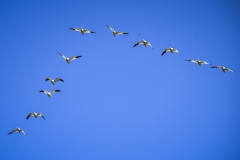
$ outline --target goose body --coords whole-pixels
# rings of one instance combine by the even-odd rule
[[[48,80],[54,85],[55,82],[60,81],[64,82],[63,79],[59,78],[53,79],[49,77],[48,78],[47,77],[45,81],[49,81]]]
[[[129,34],[126,32],[118,32],[114,30],[114,29],[107,25],[106,25],[112,32],[113,36],[115,37],[116,35],[125,34]]]
[[[82,27],[79,28],[70,28],[68,29],[74,30],[78,32],[82,33],[83,36],[85,33],[97,33],[90,30],[83,29]]]
[[[9,135],[15,132],[22,133],[25,135],[25,133],[22,129],[17,127],[17,128],[8,133],[8,135]]]
[[[50,92],[49,92],[45,90],[41,90],[38,92],[44,92],[47,96],[51,98],[53,93],[58,92],[60,92],[60,90],[53,90]]]
[[[175,52],[179,54],[181,56],[179,53],[179,51],[177,49],[170,47],[168,48],[167,48],[162,52],[162,56],[167,52],[175,53]]]
[[[152,47],[153,50],[153,48],[152,45],[150,44],[151,43],[143,39],[142,41],[136,43],[133,47],[137,47],[135,46],[142,44],[146,47],[149,45],[151,47]]]
[[[200,66],[203,64],[207,64],[212,65],[205,61],[201,61],[199,58],[196,60],[185,60],[191,62],[196,63]]]
[[[223,66],[214,66],[210,68],[217,68],[221,69],[224,73],[227,71],[234,72],[232,70]]]
[[[45,118],[42,113],[30,112],[27,117],[26,119],[27,119],[32,116],[35,116],[33,117],[38,118],[40,115],[45,121]]]
[[[58,52],[62,57],[63,58],[65,59],[68,64],[70,64],[71,61],[81,57],[83,56],[74,56],[70,58],[69,58],[66,56]]]

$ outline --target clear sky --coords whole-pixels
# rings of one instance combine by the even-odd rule
[[[22,1],[0,0],[0,6],[1,64],[0,62],[1,86],[0,92],[1,100],[0,159],[8,160],[19,159],[33,159],[37,160],[51,159],[109,160],[240,160],[240,155],[240,62],[240,54],[238,50],[240,39],[240,3],[236,1],[196,1],[122,0],[82,1],[78,0],[54,1],[41,0],[37,1]],[[236,74],[230,72],[224,73],[219,69],[213,69],[208,65],[199,66],[184,60],[199,58],[214,65],[221,65],[231,68]],[[83,35],[68,28],[81,26],[97,33]],[[59,52],[69,57],[82,54],[82,58],[72,61],[70,65],[57,53]],[[38,91],[42,89],[49,90],[60,89],[61,93],[55,93],[51,99]],[[178,49],[181,55],[168,53],[161,57],[162,50],[170,46]],[[155,50],[141,45],[134,47],[132,46],[143,38],[151,43]],[[114,37],[106,25],[113,27],[117,31],[124,31],[130,34]],[[32,117],[26,120],[28,112],[41,112],[47,120]],[[54,86],[49,82],[44,81],[48,77],[61,77],[65,82],[57,82]],[[12,130],[19,126],[26,132],[26,136],[18,133],[6,135]]]

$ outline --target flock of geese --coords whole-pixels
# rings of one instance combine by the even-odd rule
[[[201,61],[198,57],[196,60],[185,60],[193,63],[197,63],[200,66],[204,64],[208,64],[212,66],[211,68],[217,68],[221,69],[224,73],[227,71],[233,72],[232,70],[223,66],[213,66],[209,63],[205,61]],[[79,32],[83,35],[86,33],[90,33],[94,34],[97,33],[90,30],[84,29],[81,27],[79,28],[68,28],[70,29]],[[45,118],[42,113],[31,112],[27,115],[26,119],[28,120],[31,116],[34,116],[35,118],[42,117],[45,121]],[[154,49],[150,43],[150,42],[147,41],[143,39],[142,40],[136,43],[136,44],[132,46],[135,47],[141,44],[145,46],[145,47],[149,46],[153,49]],[[62,58],[64,58],[69,65],[71,61],[81,57],[83,56],[74,56],[70,58],[58,52]],[[114,37],[118,36],[116,35],[128,34],[130,34],[126,32],[122,32],[116,31],[112,28],[110,26],[106,25],[111,31]],[[164,50],[161,55],[163,56],[166,52],[177,53],[181,56],[178,50],[174,48],[170,47]],[[42,92],[44,93],[49,97],[51,98],[54,92],[60,92],[60,90],[55,89],[50,92],[45,90],[41,90],[38,92]],[[60,78],[57,78],[53,79],[49,77],[44,81],[50,81],[53,85],[58,81],[64,82],[64,80]],[[17,127],[17,128],[8,133],[8,135],[9,135],[16,132],[25,134],[24,130],[21,130],[23,129]]]

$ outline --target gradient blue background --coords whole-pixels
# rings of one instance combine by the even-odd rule
[[[240,160],[240,94],[239,90],[240,74],[239,52],[240,32],[240,3],[236,1],[169,1],[148,0],[96,1],[49,1],[45,0],[37,1],[14,1],[0,0],[0,44],[1,48],[0,79],[1,87],[0,91],[1,99],[0,159],[9,160],[16,159],[70,159],[93,160],[211,160]],[[184,60],[199,58],[215,65],[223,65],[232,69],[236,74],[228,72],[224,74],[220,69],[211,69],[209,65],[199,66]],[[83,57],[74,61],[69,65],[59,56],[58,51],[67,56],[82,55]],[[83,35],[67,28],[81,26],[97,33]],[[51,99],[38,91],[42,89],[50,90],[59,88],[62,93],[55,93]],[[47,120],[32,118],[25,120],[29,112],[42,112]],[[144,38],[152,43],[154,50],[149,47],[139,46],[133,48],[134,44]],[[182,55],[167,53],[161,57],[162,50],[170,46],[178,49]],[[129,35],[121,35],[114,38],[111,32],[105,25],[109,25],[118,31],[129,32]],[[57,82],[54,87],[50,82],[45,82],[46,77],[61,77],[65,82]],[[28,136],[16,133],[8,136],[9,132],[17,127],[23,128]]]

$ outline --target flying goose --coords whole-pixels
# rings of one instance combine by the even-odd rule
[[[27,119],[32,116],[35,116],[33,117],[38,118],[40,115],[45,121],[45,118],[42,113],[30,112],[27,117],[26,119]]]
[[[83,57],[81,56],[74,56],[70,58],[69,58],[66,56],[65,56],[62,54],[58,52],[66,61],[69,65],[71,63],[69,62],[78,58]]]
[[[60,81],[64,82],[63,79],[59,78],[53,79],[49,77],[48,78],[47,77],[45,81],[51,80],[49,81],[54,85],[55,82]]]
[[[119,34],[129,34],[125,32],[117,32],[112,28],[110,26],[106,25],[112,32],[114,37]]]
[[[133,47],[138,46],[136,45],[142,44],[146,47],[148,44],[151,48],[152,47],[153,50],[153,48],[150,43],[147,41],[143,39],[142,41],[136,43]]]
[[[176,52],[177,53],[181,56],[178,51],[178,50],[171,47],[168,47],[170,48],[166,48],[162,53],[162,57],[166,52],[170,51],[172,53]]]
[[[38,92],[44,92],[47,96],[51,98],[53,93],[58,92],[60,92],[60,90],[53,90],[50,92],[49,92],[45,90],[41,90]]]
[[[234,72],[232,70],[223,66],[213,66],[210,68],[217,68],[221,69],[224,73],[227,71]]]
[[[9,133],[7,134],[9,135],[15,132],[22,133],[25,135],[25,132],[21,129],[17,127],[17,128],[13,130]]]
[[[199,58],[196,60],[185,60],[191,62],[196,63],[200,66],[203,64],[207,64],[212,65],[205,61],[201,61]]]
[[[84,34],[85,33],[97,33],[90,30],[83,29],[82,27],[79,28],[69,28],[69,29],[77,31],[82,33],[83,36]]]

